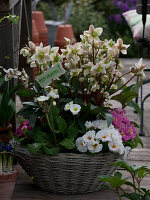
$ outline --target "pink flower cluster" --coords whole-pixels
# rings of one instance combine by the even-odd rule
[[[134,124],[131,124],[131,121],[127,118],[125,114],[126,114],[126,111],[124,110],[119,109],[115,109],[111,112],[113,116],[113,121],[112,123],[116,129],[118,129],[122,137],[123,142],[127,142],[128,140],[133,139],[136,137],[136,132],[137,132],[135,128],[134,129]]]
[[[22,123],[19,127],[14,134],[16,136],[20,137],[20,138],[25,136],[25,135],[27,131],[32,129],[32,126],[31,128],[29,120],[23,122]]]

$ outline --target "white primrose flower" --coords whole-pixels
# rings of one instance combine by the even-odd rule
[[[95,131],[93,130],[87,132],[85,132],[87,133],[83,135],[83,140],[86,144],[90,142],[95,140]]]
[[[92,127],[93,127],[93,123],[90,121],[86,121],[85,123],[85,127],[88,129]]]
[[[37,99],[38,102],[43,102],[48,100],[50,98],[47,96],[39,96]]]
[[[119,132],[118,129],[112,128],[109,130],[112,138],[112,140],[117,141],[119,143],[123,142],[122,141],[122,137]]]
[[[87,146],[83,140],[83,139],[84,138],[81,137],[77,138],[77,140],[75,142],[77,149],[81,152],[86,152],[87,150]]]
[[[118,153],[116,152],[119,152],[119,144],[118,143],[114,141],[110,141],[109,143],[108,141],[108,146],[110,151]]]
[[[114,46],[118,48],[121,52],[121,53],[125,55],[126,53],[127,55],[127,48],[131,45],[127,45],[123,44],[123,41],[120,37],[117,41],[117,42]]]
[[[58,89],[51,89],[51,90],[47,95],[48,97],[55,98],[53,99],[59,98]]]
[[[42,47],[44,45],[40,44],[42,45],[36,47],[35,52],[35,54],[30,58],[34,61],[36,61],[40,64],[42,64],[46,62],[46,61],[50,61],[50,57],[49,53],[50,49],[50,46]]]
[[[103,30],[101,27],[97,28],[94,28],[93,24],[92,26],[91,24],[88,31],[84,31],[84,35],[87,36],[88,36],[88,38],[89,42],[93,42],[93,40],[98,41],[99,41],[99,36],[102,34]]]
[[[71,104],[70,107],[70,111],[71,111],[73,115],[77,115],[80,111],[81,110],[81,106],[77,104]]]
[[[112,141],[111,132],[110,134],[109,128],[105,128],[107,129],[103,129],[97,132],[96,137],[96,139],[98,139],[104,142],[111,141]]]
[[[102,150],[103,146],[103,145],[98,142],[100,141],[92,141],[87,144],[89,152],[94,153],[100,152]]]

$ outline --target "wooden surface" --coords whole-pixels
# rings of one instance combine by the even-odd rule
[[[19,175],[17,181],[14,193],[13,198],[12,200],[71,200],[117,200],[116,194],[111,191],[101,190],[97,192],[87,194],[69,195],[64,195],[48,193],[44,191],[43,191],[34,184],[33,184],[31,180],[24,172],[20,166],[17,166],[18,172],[19,170]],[[142,139],[144,143],[145,144],[143,149],[140,147],[132,151],[132,152],[128,158],[128,161],[133,164],[142,165],[146,165],[150,166],[150,137],[142,137]],[[142,185],[143,186],[150,189],[150,177],[146,177]],[[121,171],[125,177],[129,175],[128,174],[122,170]],[[130,188],[125,188],[128,189]]]

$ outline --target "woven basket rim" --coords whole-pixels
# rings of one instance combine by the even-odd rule
[[[20,148],[24,150],[30,155],[34,157],[34,156],[37,157],[37,156],[40,157],[54,158],[58,157],[56,158],[60,157],[61,159],[61,157],[72,158],[77,157],[75,158],[79,157],[78,158],[82,157],[87,158],[93,158],[105,156],[112,156],[116,157],[121,156],[120,154],[112,152],[103,152],[103,153],[101,152],[95,155],[89,155],[86,153],[75,153],[69,152],[63,153],[63,152],[56,155],[51,155],[36,153],[34,154],[30,153],[26,147],[23,147],[19,145],[16,149],[19,148],[20,150]]]

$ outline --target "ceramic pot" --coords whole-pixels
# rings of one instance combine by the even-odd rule
[[[55,46],[57,46],[61,48],[59,49],[64,48],[65,48],[66,42],[64,38],[65,37],[70,39],[71,41],[72,39],[72,44],[75,44],[76,42],[76,40],[73,32],[72,25],[67,24],[65,25],[59,25],[57,31],[55,43]]]
[[[17,177],[17,171],[15,170],[16,171],[10,174],[0,174],[0,199],[3,200],[11,200],[12,198],[13,193]]]
[[[37,47],[39,44],[39,32],[38,32],[35,20],[32,20],[32,40],[35,44]]]
[[[48,30],[45,24],[45,22],[43,12],[39,11],[32,11],[32,19],[35,20],[36,25],[37,29],[37,30],[39,33],[39,42],[42,42],[44,46],[47,46],[48,44]]]
[[[6,144],[9,143],[9,142],[13,137],[11,132],[12,128],[12,124],[8,123],[10,124],[6,127],[0,127],[0,141],[6,143]]]

